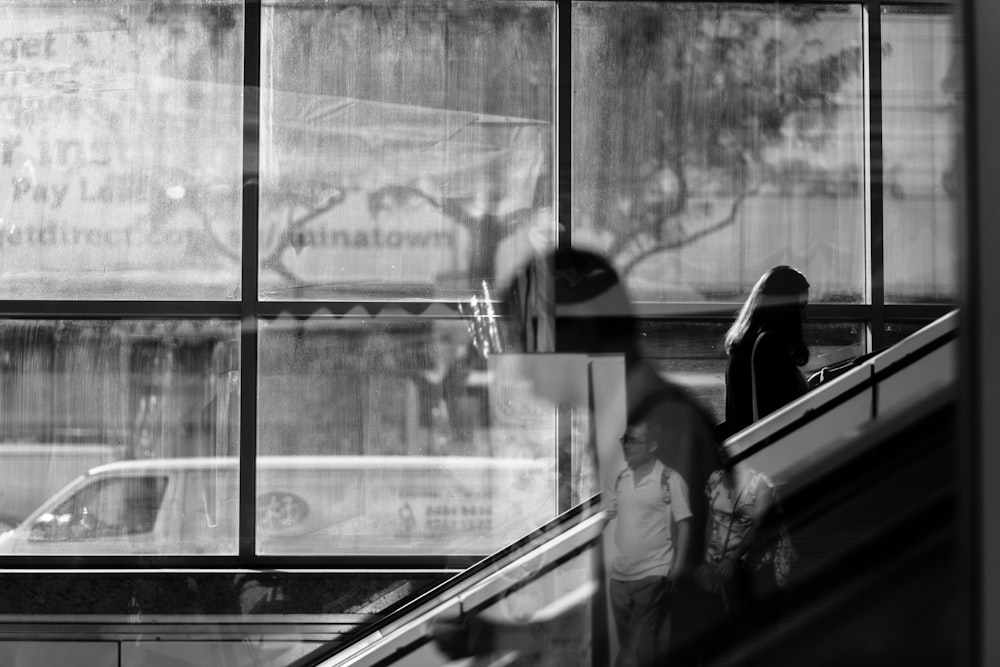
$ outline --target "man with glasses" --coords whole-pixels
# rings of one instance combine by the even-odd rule
[[[620,645],[615,667],[643,667],[663,664],[669,642],[670,616],[675,588],[690,546],[691,513],[688,486],[679,474],[656,457],[658,441],[651,439],[647,422],[630,423],[620,441],[627,467],[618,475],[608,509],[611,518],[616,552],[610,568],[609,598]]]
[[[723,456],[710,414],[683,389],[662,376],[641,351],[639,323],[624,285],[614,267],[602,256],[580,249],[560,249],[536,257],[515,274],[503,297],[503,310],[508,313],[503,334],[483,341],[483,348],[521,353],[525,372],[539,396],[558,404],[587,402],[588,386],[566,387],[540,364],[530,363],[531,354],[563,354],[621,358],[625,377],[611,392],[620,398],[626,412],[624,422],[637,428],[625,434],[625,450],[632,450],[631,437],[646,441],[634,448],[645,463],[635,462],[644,474],[638,476],[630,463],[626,472],[629,485],[652,479],[651,490],[643,486],[642,493],[662,490],[664,471],[674,471],[666,476],[672,510],[660,517],[654,530],[664,532],[664,526],[684,525],[685,537],[671,535],[670,546],[660,543],[657,554],[646,554],[656,565],[648,568],[666,581],[651,593],[677,612],[670,622],[668,647],[664,631],[639,631],[641,643],[657,657],[670,650],[667,660],[672,667],[697,657],[692,652],[703,639],[696,589],[690,576],[702,558],[709,506],[703,491],[711,473],[724,467]],[[503,649],[545,653],[530,637],[540,627],[497,623],[471,615],[456,622],[442,621],[434,630],[439,647],[450,657],[479,655]],[[641,554],[634,563],[622,562],[618,580],[627,582],[620,588],[637,588],[645,577]],[[619,665],[664,663],[634,650],[621,652]],[[622,537],[637,540],[639,519],[631,517]],[[593,453],[600,469],[602,457],[615,442],[601,441]],[[618,507],[619,519],[628,513]],[[660,619],[648,623],[662,627]],[[688,487],[699,491],[688,496]],[[593,663],[604,665],[600,656]],[[608,573],[596,575],[603,581]],[[639,663],[627,662],[637,656]]]

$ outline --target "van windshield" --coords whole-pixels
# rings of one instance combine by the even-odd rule
[[[167,484],[167,477],[148,475],[98,479],[86,485],[50,512],[43,513],[35,522],[31,531],[31,540],[81,540],[140,534],[152,532]]]

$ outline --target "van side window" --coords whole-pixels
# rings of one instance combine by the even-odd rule
[[[51,512],[44,514],[37,519],[31,530],[31,539],[42,540],[81,540],[139,534],[152,532],[167,484],[167,477],[150,475],[99,479],[81,489]]]

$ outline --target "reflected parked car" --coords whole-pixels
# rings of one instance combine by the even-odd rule
[[[402,555],[406,554],[485,555],[524,535],[555,515],[555,480],[551,462],[528,459],[495,459],[478,457],[332,456],[259,457],[256,475],[256,527],[258,554]],[[236,554],[238,547],[239,505],[239,466],[235,458],[183,458],[125,461],[95,467],[54,495],[13,530],[0,535],[0,554],[53,555],[153,555]]]

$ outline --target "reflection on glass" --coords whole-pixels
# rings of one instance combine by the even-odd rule
[[[536,528],[555,513],[556,409],[532,397],[517,368],[497,357],[484,358],[471,340],[468,324],[460,320],[372,319],[314,319],[263,322],[260,330],[257,487],[258,547],[261,553],[362,554],[487,554]]]
[[[605,557],[599,544],[585,544],[567,557],[541,564],[536,562],[501,573],[499,578],[502,583],[497,586],[510,585],[509,589],[479,608],[471,608],[470,618],[488,619],[493,635],[494,655],[510,656],[512,664],[565,665],[604,665],[632,663],[613,663],[610,657],[617,653],[617,646],[610,627],[601,627],[607,620],[607,612],[599,608],[607,603],[603,596],[596,595],[595,572],[599,572]],[[415,650],[399,651],[400,658],[392,663],[401,667],[451,663],[435,642],[422,643]]]
[[[887,322],[885,326],[885,337],[887,346],[892,346],[928,325],[928,322]]]
[[[773,5],[579,2],[573,5],[573,243],[601,249],[620,267],[637,299],[660,301],[739,300],[767,268],[790,263],[810,277],[813,301],[861,301],[864,289],[864,144],[862,24],[859,6],[792,7]]]
[[[702,403],[720,422],[725,419],[725,373],[728,360],[724,345],[724,338],[731,321],[711,322],[642,322],[641,329],[643,353],[655,363],[662,374],[684,387]],[[806,342],[810,351],[810,359],[801,370],[807,376],[821,368],[862,355],[865,350],[865,330],[861,323],[814,322],[807,320],[804,325]]]
[[[859,322],[811,322],[807,320],[804,325],[805,339],[810,351],[809,361],[801,369],[804,375],[808,376],[824,367],[838,364],[865,354],[866,350],[866,326]]]
[[[725,334],[731,322],[716,321],[712,322],[642,322],[640,330],[643,354],[655,363],[659,372],[687,390],[721,422],[725,417],[725,370],[727,361],[724,345]]]
[[[358,3],[333,10],[327,5],[274,4],[264,8],[261,121],[260,280],[262,298],[466,298],[484,281],[495,282],[527,254],[530,239],[552,241],[555,227],[552,210],[553,7],[550,2],[442,3]]]
[[[26,299],[239,299],[240,197],[242,122],[243,3],[227,0],[210,4],[67,1],[7,4],[0,30],[0,297]]]
[[[955,18],[950,14],[934,14],[895,7],[882,7],[882,36],[885,43],[882,54],[885,187],[884,198],[884,251],[885,293],[887,302],[950,302],[957,298],[958,219],[959,109],[962,97],[961,52],[956,33]]]
[[[235,522],[224,539],[208,540],[227,529],[213,530],[230,506],[236,511],[236,487],[222,480],[237,477],[239,401],[238,323],[214,321],[65,321],[8,321],[0,325],[0,489],[0,519],[6,527],[21,526],[0,538],[0,554],[102,555],[204,553],[234,553],[236,543]]]
[[[164,476],[137,475],[102,479],[88,485],[52,510],[43,512],[30,526],[30,540],[35,541],[113,540],[122,537],[146,536],[152,534],[159,515],[167,480]]]

